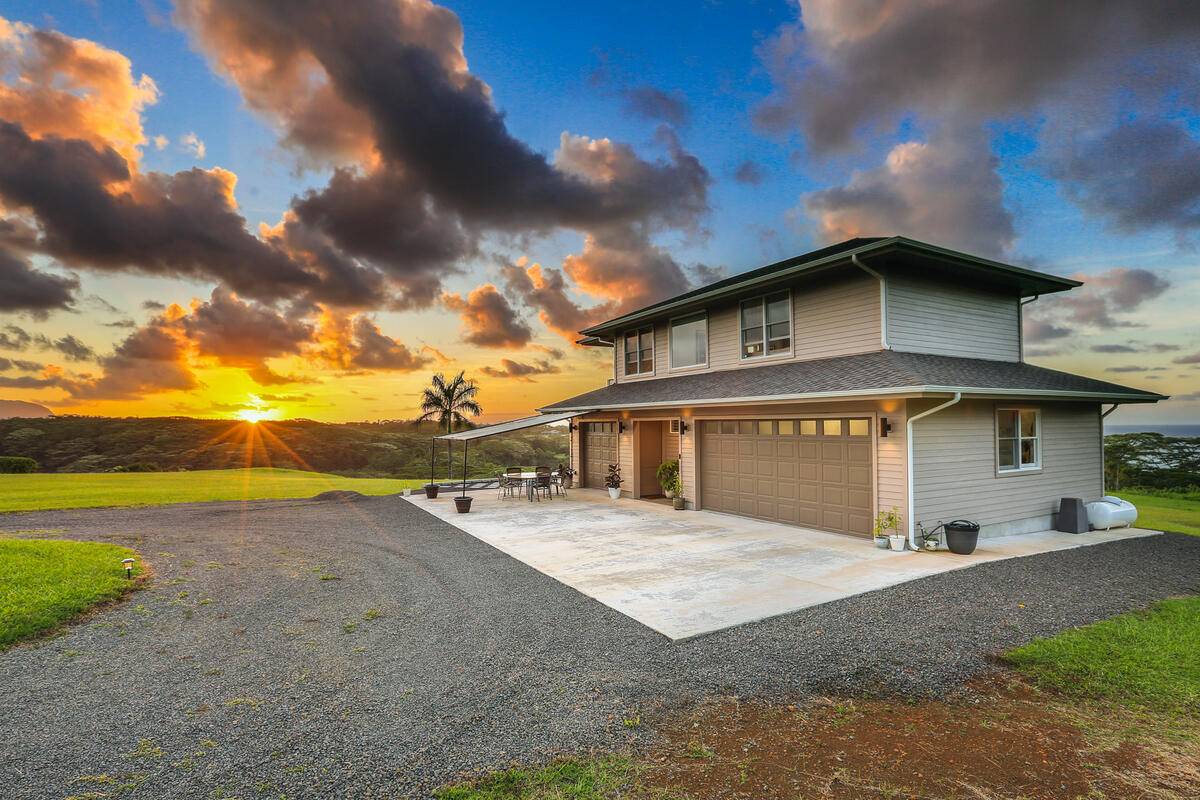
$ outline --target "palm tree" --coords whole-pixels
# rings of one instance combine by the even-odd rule
[[[475,399],[479,389],[474,381],[466,379],[461,371],[449,382],[441,372],[432,376],[431,385],[423,390],[421,408],[422,414],[416,419],[416,423],[433,420],[440,426],[444,426],[447,433],[452,433],[454,426],[473,427],[473,423],[465,415],[478,416],[482,413],[482,408]],[[448,476],[451,468],[451,454],[452,442],[447,441],[448,455]]]

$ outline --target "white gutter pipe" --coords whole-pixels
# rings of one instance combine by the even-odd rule
[[[852,263],[878,280],[880,288],[881,345],[883,350],[891,350],[887,337],[888,324],[887,315],[887,287],[886,276],[862,263],[859,259],[857,253],[851,253],[851,259]]]
[[[1100,423],[1101,464],[1101,478],[1102,494],[1107,494],[1106,474],[1104,419],[1119,407],[1119,403],[1113,403],[1111,407],[1106,411],[1101,412],[1099,417]]]
[[[1039,299],[1040,295],[1036,294],[1033,297],[1019,301],[1018,316],[1018,327],[1019,349],[1020,360],[1023,364],[1025,360],[1024,351],[1024,336],[1023,331],[1024,307]]]
[[[913,442],[913,423],[918,420],[932,415],[958,403],[962,397],[962,392],[956,392],[951,400],[908,418],[906,426],[907,464],[907,528],[909,545],[915,552],[921,549],[916,542],[914,511],[914,471]]]

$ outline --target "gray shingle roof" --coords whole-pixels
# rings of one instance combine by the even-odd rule
[[[1022,363],[889,351],[879,351],[863,354],[626,382],[611,385],[543,407],[542,411],[714,402],[728,400],[800,398],[807,395],[862,394],[881,390],[994,392],[1120,400],[1124,402],[1153,402],[1164,399],[1163,395]]]

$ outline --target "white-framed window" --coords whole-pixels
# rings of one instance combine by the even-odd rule
[[[1041,469],[1041,442],[1040,413],[1039,409],[1019,408],[996,408],[996,426],[997,472],[1009,473]]]
[[[669,366],[671,369],[707,366],[708,332],[708,324],[706,311],[672,319],[669,324]]]
[[[740,327],[741,359],[749,359],[790,354],[792,350],[792,324],[790,291],[783,291],[744,301],[740,305]]]
[[[642,328],[625,332],[624,341],[625,375],[653,374],[654,370],[654,331],[652,325]]]

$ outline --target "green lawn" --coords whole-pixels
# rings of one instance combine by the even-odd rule
[[[315,472],[265,468],[148,473],[0,474],[0,512],[108,506],[126,506],[208,501],[305,498],[329,490],[353,490],[368,495],[380,495],[423,486],[426,481],[417,479],[385,479],[351,478]]]
[[[1200,596],[1163,601],[1145,612],[1135,612],[1065,632],[1052,638],[1037,640],[1005,655],[1008,663],[1043,687],[1051,688],[1073,697],[1111,700],[1123,705],[1189,713],[1200,712]]]
[[[51,629],[99,602],[114,599],[130,589],[133,582],[126,578],[121,560],[136,555],[131,549],[109,544],[60,540],[29,540],[0,538],[0,650],[18,640]],[[135,577],[142,570],[139,564],[134,571]]]
[[[1152,495],[1133,492],[1115,491],[1114,494],[1133,503],[1138,509],[1139,514],[1136,526],[1144,528],[1171,531],[1200,536],[1200,496],[1194,493],[1176,493],[1172,495]]]

